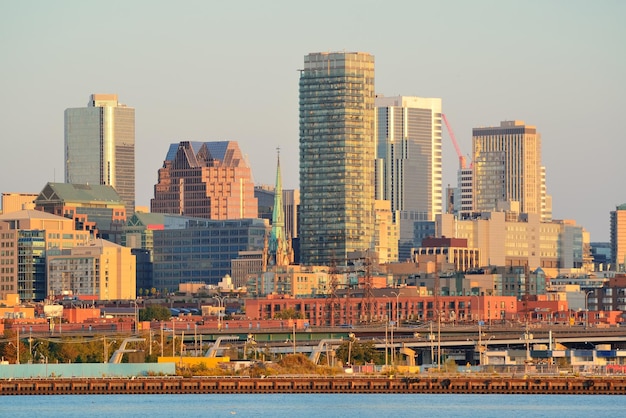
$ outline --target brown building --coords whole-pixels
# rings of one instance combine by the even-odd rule
[[[158,184],[156,184],[154,197],[151,201],[151,212],[173,214],[217,220],[226,220],[258,217],[258,205],[255,197],[251,170],[235,141],[207,142],[194,142],[184,141],[177,144],[171,144],[162,168],[158,171]]]
[[[493,322],[518,319],[518,303],[515,297],[509,296],[447,296],[419,295],[419,287],[373,289],[369,297],[363,289],[353,289],[351,293],[334,300],[318,298],[292,298],[272,297],[264,299],[246,299],[246,315],[252,320],[262,320],[275,318],[281,311],[291,309],[299,313],[312,326],[325,326],[331,323],[357,325],[361,323],[383,323],[388,320],[403,322],[408,321],[428,322],[437,320],[440,312],[442,323],[449,323],[481,320],[487,322]]]

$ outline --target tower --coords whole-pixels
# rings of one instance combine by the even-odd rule
[[[615,211],[610,211],[610,229],[611,265],[612,263],[611,270],[620,271],[626,271],[626,204],[623,204],[616,207]]]
[[[378,96],[376,102],[376,200],[389,200],[394,219],[399,225],[401,242],[414,242],[414,221],[433,221],[436,215],[441,214],[443,210],[442,171],[442,129],[441,120],[442,104],[441,99],[404,96],[388,97]],[[402,258],[407,258],[408,254],[404,254]]]
[[[220,220],[250,218],[258,218],[258,208],[257,199],[254,195],[254,188],[251,169],[248,165],[236,141],[197,142],[183,141],[177,144],[171,144],[162,167],[158,172],[158,182],[154,188],[154,197],[151,201],[151,212],[156,213],[176,214],[207,219]]]
[[[368,53],[354,52],[336,52],[332,53],[311,53],[304,58],[304,69],[300,71],[299,93],[300,179],[301,202],[300,207],[300,227],[301,263],[307,265],[330,264],[331,260],[345,260],[350,252],[373,249],[374,223],[373,209],[374,195],[374,57]]]
[[[275,187],[274,200],[272,219],[272,226],[268,246],[269,260],[268,265],[283,266],[290,265],[293,261],[293,252],[291,246],[291,240],[286,237],[285,230],[285,223],[282,198],[282,179],[280,167],[280,156],[278,153],[277,160],[277,167]]]
[[[135,205],[135,109],[119,103],[117,94],[92,94],[87,107],[65,109],[65,151],[65,183],[107,185],[114,187],[126,206],[127,217],[133,216]]]
[[[549,221],[551,210],[548,206],[550,200],[545,191],[545,173],[541,163],[541,137],[535,126],[525,125],[523,121],[502,121],[499,127],[485,127],[473,129],[473,157],[474,165],[473,192],[474,211],[493,211],[505,203],[518,202],[520,213],[529,213],[540,214],[543,221]]]

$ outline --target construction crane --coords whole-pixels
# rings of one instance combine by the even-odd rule
[[[447,129],[449,135],[451,139],[459,159],[459,168],[461,169],[465,169],[466,167],[466,158],[462,154],[459,146],[452,129],[448,121],[446,116],[442,112],[442,119],[443,119]]]

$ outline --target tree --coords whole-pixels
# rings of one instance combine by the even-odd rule
[[[289,309],[286,309],[276,313],[275,316],[276,319],[302,319],[303,317],[302,312],[299,312],[292,308],[287,308]]]
[[[363,365],[367,363],[372,363],[381,364],[381,355],[379,351],[377,351],[372,341],[361,342],[357,339],[353,340],[351,350],[350,347],[350,341],[343,342],[337,349],[336,356],[343,364],[350,362],[352,364],[359,365]],[[348,356],[349,351],[351,357],[349,362]]]
[[[168,320],[172,316],[170,311],[167,307],[160,305],[155,305],[151,304],[139,310],[139,321],[148,321],[155,320],[164,321]]]

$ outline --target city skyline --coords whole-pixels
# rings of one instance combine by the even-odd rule
[[[137,205],[148,206],[167,145],[181,141],[238,141],[244,154],[248,155],[256,184],[274,184],[276,146],[281,148],[284,189],[298,189],[298,71],[306,54],[318,51],[362,51],[374,55],[376,62],[375,92],[386,96],[407,95],[442,98],[442,108],[453,127],[463,153],[470,155],[472,128],[495,125],[504,120],[523,120],[542,132],[542,163],[546,168],[547,189],[553,197],[553,219],[573,219],[591,233],[591,241],[609,241],[609,213],[625,201],[617,171],[624,148],[615,129],[626,88],[621,76],[626,68],[626,58],[620,52],[626,32],[620,21],[626,5],[618,1],[584,2],[447,2],[443,4],[408,2],[401,4],[402,12],[374,2],[317,3],[314,10],[292,2],[227,4],[114,2],[104,6],[93,1],[76,4],[62,1],[54,4],[40,2],[0,4],[0,49],[5,57],[0,104],[2,148],[0,160],[0,192],[38,193],[46,183],[63,180],[63,109],[82,104],[91,93],[117,94],[123,102],[136,109]],[[444,185],[456,185],[457,156],[446,131],[442,137]],[[25,173],[24,162],[28,159],[31,168]],[[325,31],[315,30],[322,21]]]

